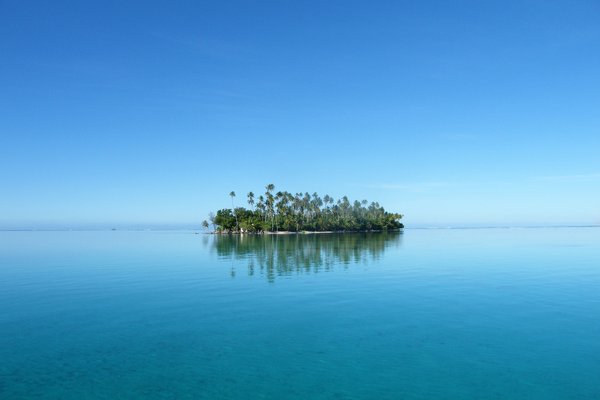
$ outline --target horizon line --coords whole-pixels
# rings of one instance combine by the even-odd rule
[[[131,227],[87,227],[73,228],[65,227],[43,228],[0,228],[0,232],[88,232],[111,231],[131,232],[148,231],[187,231],[206,232],[201,228],[194,228],[190,226],[161,226]],[[530,229],[565,228],[600,228],[600,224],[569,224],[547,225],[533,224],[535,225],[468,225],[462,226],[458,225],[438,226],[406,226],[400,230],[453,230],[476,229]],[[355,232],[338,232],[341,233],[357,233]],[[369,233],[367,232],[358,232],[361,233]]]

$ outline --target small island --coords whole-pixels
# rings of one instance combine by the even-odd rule
[[[272,183],[265,187],[265,193],[256,197],[252,191],[247,194],[249,209],[235,206],[236,192],[230,192],[232,207],[219,210],[215,213],[209,213],[209,219],[202,222],[203,228],[208,229],[212,226],[213,233],[251,233],[255,234],[266,233],[333,232],[366,232],[399,230],[404,227],[401,222],[402,214],[388,212],[376,202],[370,203],[366,200],[351,202],[346,195],[337,201],[328,194],[321,198],[316,192],[311,195],[307,192],[293,194],[286,191],[274,192],[275,187]]]

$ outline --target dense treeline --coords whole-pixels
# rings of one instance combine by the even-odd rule
[[[216,214],[211,213],[208,221],[203,221],[203,227],[208,228],[211,224],[214,232],[225,233],[254,233],[284,231],[296,232],[307,231],[376,231],[395,230],[403,227],[401,214],[388,212],[376,202],[369,203],[365,200],[352,202],[345,196],[336,201],[328,195],[321,198],[317,193],[299,193],[293,194],[286,191],[273,192],[275,188],[273,184],[268,184],[264,195],[255,196],[253,192],[247,193],[247,201],[250,208],[235,207],[234,200],[236,196],[235,192],[231,191],[232,208],[218,210]]]

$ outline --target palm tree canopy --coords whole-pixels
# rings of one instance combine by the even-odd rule
[[[304,231],[382,231],[399,229],[403,227],[401,214],[388,212],[376,202],[369,203],[365,200],[359,201],[350,201],[346,195],[336,201],[331,196],[325,195],[322,199],[317,193],[299,192],[294,195],[286,191],[279,191],[273,195],[274,184],[266,185],[267,193],[259,196],[255,207],[255,196],[252,191],[247,194],[248,202],[253,208],[249,210],[242,207],[234,207],[235,191],[230,191],[232,209],[221,209],[215,214],[211,213],[209,220],[218,232],[230,232]]]

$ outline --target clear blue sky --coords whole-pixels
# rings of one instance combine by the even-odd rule
[[[199,223],[210,210],[230,205],[229,190],[236,190],[240,205],[249,189],[258,192],[269,182],[282,189],[377,200],[387,208],[404,213],[409,226],[429,225],[600,224],[600,3],[596,1],[285,1],[256,2],[240,1],[48,1],[0,0],[0,227],[57,225]]]

